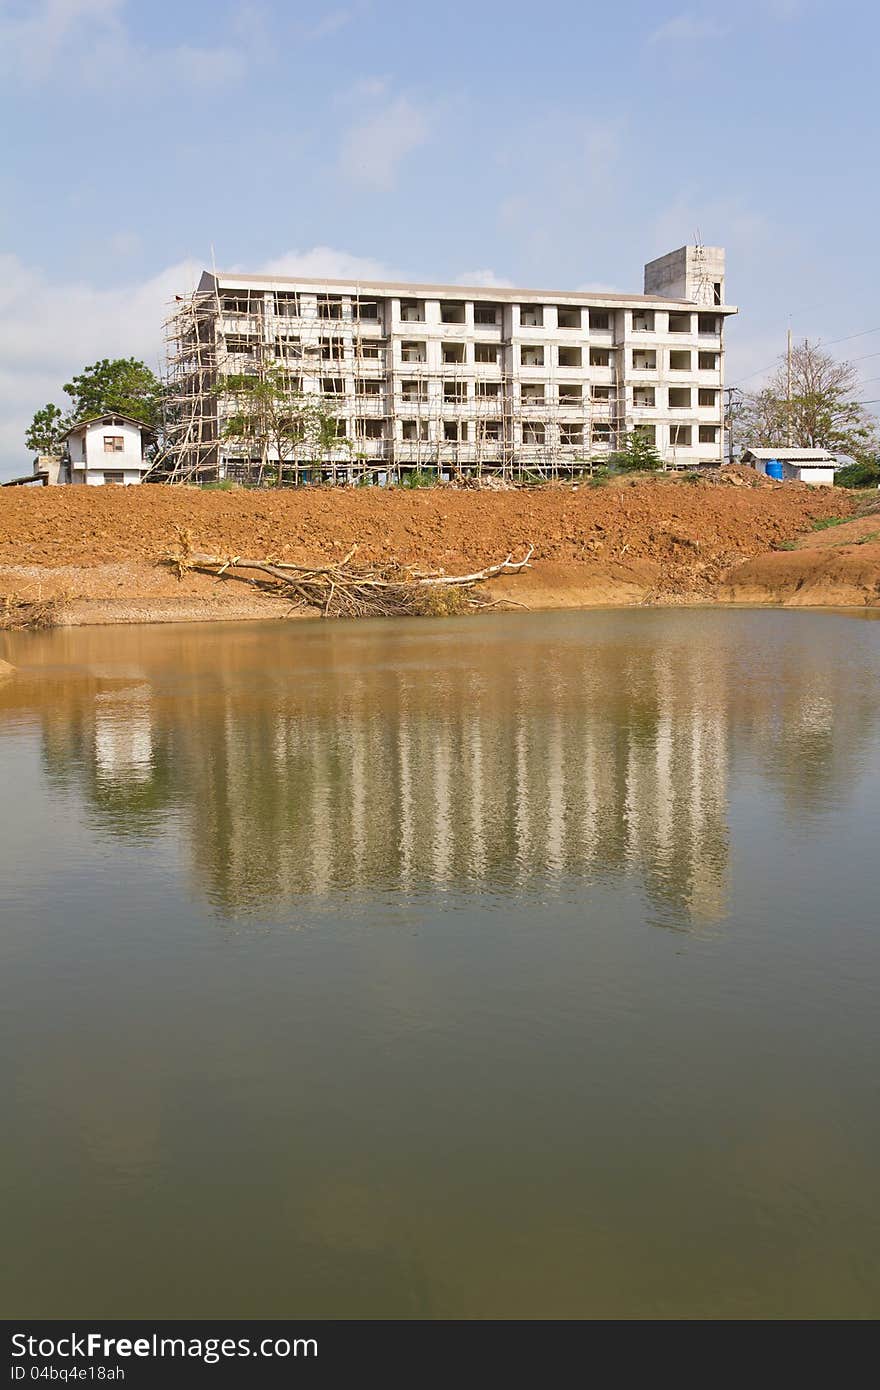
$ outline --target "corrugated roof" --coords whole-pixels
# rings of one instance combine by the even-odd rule
[[[775,460],[789,462],[820,463],[836,463],[836,456],[824,449],[786,448],[762,448],[748,449],[744,451],[743,458],[754,458],[758,460]]]
[[[456,299],[465,297],[495,303],[533,300],[539,302],[559,300],[598,305],[610,304],[672,306],[726,314],[736,313],[736,307],[728,305],[699,305],[695,301],[665,298],[661,296],[600,291],[582,291],[492,287],[345,279],[241,274],[233,272],[206,272],[202,275],[202,283],[215,278],[219,289],[261,285],[267,288],[283,286],[331,287],[365,296],[373,292],[380,296],[400,294],[416,297]]]

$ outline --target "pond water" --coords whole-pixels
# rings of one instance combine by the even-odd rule
[[[808,612],[633,610],[344,624],[295,623],[74,630],[0,640],[19,674],[0,683],[0,1054],[3,1060],[3,1310],[7,1317],[864,1317],[880,1315],[878,803],[880,796],[880,623],[859,615]]]

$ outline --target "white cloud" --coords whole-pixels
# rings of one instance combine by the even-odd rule
[[[472,287],[497,288],[508,288],[512,287],[513,282],[507,279],[499,277],[491,268],[464,272],[455,279],[454,283],[461,286]]]
[[[189,293],[195,286],[204,266],[187,260],[174,264],[141,282],[105,288],[82,282],[52,285],[42,273],[11,254],[0,254],[0,477],[18,476],[28,470],[29,459],[24,446],[24,432],[35,410],[48,401],[67,406],[62,384],[85,366],[103,357],[136,356],[158,371],[162,370],[162,326],[175,295]],[[406,277],[377,261],[325,246],[305,251],[292,251],[250,270],[271,274],[337,278],[394,280]]]
[[[142,248],[142,238],[138,232],[131,230],[121,230],[110,236],[107,243],[108,248],[113,256],[122,259],[138,254]]]
[[[247,65],[247,55],[240,50],[229,47],[204,47],[182,44],[160,56],[159,62],[163,64],[170,75],[179,81],[192,81],[200,85],[210,86],[239,81],[245,74]]]
[[[124,0],[39,0],[29,5],[26,17],[14,16],[11,5],[4,3],[0,9],[0,54],[3,58],[3,66],[13,75],[20,74],[32,80],[46,75],[74,42],[116,38],[121,32],[120,14]]]
[[[28,470],[23,434],[35,409],[52,400],[63,406],[68,403],[61,388],[72,373],[103,356],[138,356],[157,369],[161,347],[161,325],[173,295],[193,287],[199,271],[195,264],[179,263],[139,284],[103,290],[81,282],[56,286],[12,255],[0,255],[0,475],[15,476]]]
[[[310,39],[317,40],[331,36],[335,34],[353,19],[355,12],[353,8],[337,9],[329,12],[319,19],[308,31],[307,35]]]
[[[364,101],[376,100],[381,97],[386,95],[390,87],[390,80],[387,76],[375,75],[369,75],[348,83],[335,94],[334,99],[335,104],[342,107],[352,106]]]
[[[303,252],[292,250],[264,264],[260,273],[283,276],[303,276],[307,278],[319,278],[365,280],[399,280],[407,276],[373,259],[361,257],[325,246],[319,246]]]
[[[647,41],[651,44],[668,42],[689,43],[696,43],[722,37],[729,31],[729,27],[710,17],[698,17],[688,13],[683,13],[666,21],[651,33]]]
[[[379,191],[388,191],[395,186],[400,165],[407,155],[424,143],[428,137],[428,122],[425,115],[407,97],[400,97],[362,123],[351,128],[344,137],[339,161],[342,174],[350,179]]]
[[[0,72],[5,70],[9,78],[32,83],[46,80],[63,62],[71,62],[86,50],[90,61],[78,68],[82,81],[99,90],[122,86],[132,94],[139,92],[147,99],[162,81],[218,87],[244,78],[248,65],[271,52],[258,13],[245,5],[231,17],[231,42],[207,45],[184,43],[142,50],[132,42],[124,21],[125,0],[36,0],[26,17],[14,16],[7,0],[0,0]],[[131,73],[149,70],[150,84],[132,87]]]

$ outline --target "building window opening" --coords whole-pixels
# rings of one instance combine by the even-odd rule
[[[443,384],[443,398],[445,403],[461,403],[466,401],[468,397],[467,384],[463,382],[453,381],[445,381]]]
[[[425,308],[424,301],[413,299],[402,299],[400,302],[400,317],[402,322],[425,322]]]
[[[428,421],[420,419],[402,420],[402,440],[409,442],[425,442],[428,438]]]

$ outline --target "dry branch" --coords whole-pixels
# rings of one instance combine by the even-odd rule
[[[29,598],[17,593],[0,596],[0,630],[5,631],[47,630],[56,627],[67,602],[63,596]]]
[[[190,570],[242,580],[291,603],[294,609],[309,608],[318,610],[323,617],[357,617],[456,613],[498,605],[499,601],[480,593],[475,586],[503,574],[516,574],[527,568],[534,549],[530,546],[521,560],[514,560],[512,555],[469,574],[448,576],[438,572],[422,573],[393,561],[383,568],[351,566],[351,562],[359,547],[353,546],[341,560],[308,566],[273,559],[214,555],[193,551],[190,532],[178,529],[179,548],[166,554],[162,560],[175,568],[179,578]]]

